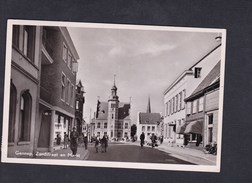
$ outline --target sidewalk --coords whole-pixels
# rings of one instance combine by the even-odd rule
[[[201,165],[216,165],[216,156],[211,154],[206,154],[201,150],[194,149],[183,147],[172,147],[167,144],[164,144],[164,143],[154,148],[164,152],[169,153],[169,155],[180,159],[186,161],[190,162],[194,164]],[[126,142],[129,144],[136,145],[140,146],[140,142],[136,141],[137,142]],[[146,146],[144,147],[150,147],[151,149],[151,146],[144,145]]]
[[[56,150],[52,153],[48,152],[40,152],[37,154],[36,154],[35,158],[40,159],[56,159],[73,160],[84,160],[88,157],[89,153],[90,152],[83,147],[78,147],[76,156],[74,156],[73,157],[72,152],[69,147],[66,149],[60,149]]]

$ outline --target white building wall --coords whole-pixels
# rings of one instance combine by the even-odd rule
[[[192,67],[191,71],[185,71],[177,81],[170,86],[171,88],[166,91],[164,95],[164,105],[165,109],[164,122],[164,142],[169,143],[171,143],[179,145],[179,146],[183,144],[184,138],[183,140],[183,135],[176,134],[174,131],[173,126],[169,126],[172,125],[176,125],[176,127],[183,123],[186,115],[185,104],[184,100],[183,102],[182,100],[182,108],[171,114],[167,113],[166,103],[173,100],[173,97],[175,101],[175,99],[179,94],[182,91],[183,98],[181,99],[184,99],[191,95],[192,93],[203,80],[216,64],[220,61],[221,55],[221,46],[208,55],[201,61]],[[201,69],[200,77],[195,79],[194,74],[195,67],[199,67],[203,69]],[[170,108],[171,104],[168,108],[171,112]],[[183,91],[186,91],[184,95]]]

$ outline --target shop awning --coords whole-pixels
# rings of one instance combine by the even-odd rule
[[[178,126],[176,130],[176,133],[179,134],[184,134],[185,128],[186,130],[187,123],[183,123],[183,124]]]
[[[191,122],[187,125],[185,130],[184,132],[185,134],[188,133],[202,134],[203,132],[202,133],[203,129],[203,122],[201,121],[194,121],[192,122]]]

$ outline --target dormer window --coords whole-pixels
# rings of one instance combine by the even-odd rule
[[[201,69],[203,68],[199,67],[195,67],[194,74],[194,78],[200,78],[201,76]]]

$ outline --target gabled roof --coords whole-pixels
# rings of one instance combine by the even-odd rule
[[[156,124],[162,121],[161,116],[161,114],[159,113],[139,113],[139,123],[142,124]]]
[[[128,103],[124,103],[120,102],[119,104],[118,113],[118,119],[130,119],[130,114],[129,112],[130,108],[130,104]],[[99,114],[97,119],[100,120],[107,120],[108,118],[108,102],[100,102],[100,109]]]
[[[107,120],[108,116],[108,102],[100,102],[100,109],[99,114],[97,119],[103,120]]]
[[[206,90],[206,89],[219,83],[220,75],[220,60],[209,73],[198,86],[189,97],[184,100],[187,101],[188,101],[196,97],[196,96],[204,94],[204,93]]]
[[[130,119],[130,112],[129,114],[130,110],[129,112],[130,108],[130,104],[128,103],[119,103],[118,116],[119,119]]]

